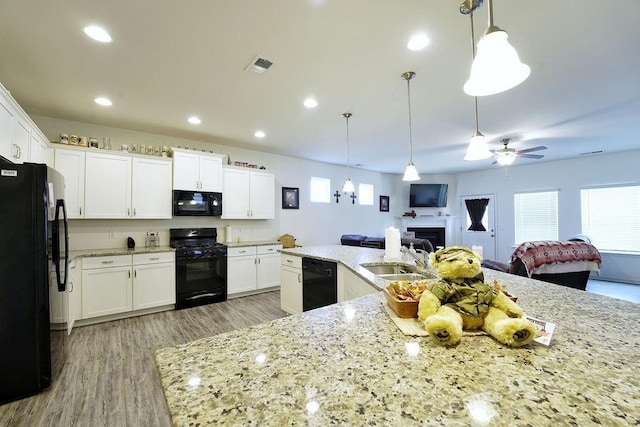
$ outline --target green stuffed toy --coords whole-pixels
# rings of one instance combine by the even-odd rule
[[[439,250],[430,255],[431,266],[437,271],[440,279],[429,284],[419,300],[418,317],[435,343],[447,346],[458,344],[464,330],[482,330],[501,343],[511,346],[524,346],[536,337],[536,327],[530,322],[522,317],[524,311],[501,291],[484,282],[480,256],[466,247],[455,246]]]

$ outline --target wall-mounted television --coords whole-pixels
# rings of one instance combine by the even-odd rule
[[[447,202],[448,184],[410,184],[409,207],[447,207]]]

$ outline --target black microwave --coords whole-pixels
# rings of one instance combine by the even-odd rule
[[[173,216],[222,216],[222,193],[216,192],[203,192],[193,191],[173,190]]]

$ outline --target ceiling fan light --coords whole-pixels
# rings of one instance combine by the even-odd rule
[[[470,140],[464,160],[469,161],[481,160],[486,159],[491,157],[492,155],[486,143],[484,135],[478,131],[476,131]]]
[[[411,181],[416,181],[420,180],[420,176],[419,176],[416,168],[412,161],[407,166],[405,170],[404,175],[402,179],[404,181],[410,182]]]
[[[514,161],[516,157],[515,153],[501,153],[496,159],[496,160],[499,164],[503,166],[507,166],[511,165]]]
[[[496,27],[491,27],[492,31],[485,34],[477,45],[477,53],[472,64],[470,76],[464,85],[464,92],[472,96],[485,96],[500,93],[515,87],[527,79],[531,71],[529,66],[521,62],[515,49],[509,44],[507,32]]]
[[[352,182],[349,178],[347,178],[344,183],[342,190],[345,193],[352,193],[356,191]]]

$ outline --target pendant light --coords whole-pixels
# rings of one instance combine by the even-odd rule
[[[468,161],[481,160],[491,157],[492,155],[486,143],[484,135],[479,131],[478,120],[478,101],[476,96],[474,96],[475,125],[476,127],[475,132],[472,136],[464,159]],[[470,14],[472,50],[472,60],[475,59],[475,48],[474,25],[473,14],[472,10]]]
[[[478,45],[478,51],[472,64],[470,76],[464,85],[464,92],[472,96],[483,96],[501,93],[518,85],[528,78],[531,70],[529,66],[521,62],[515,49],[508,43],[508,33],[493,24],[493,11],[492,0],[488,0],[489,18],[488,27]]]
[[[345,181],[342,189],[343,193],[352,193],[356,191],[349,175],[349,118],[353,115],[347,112],[342,114],[346,121],[346,129],[347,151],[347,177]]]
[[[412,130],[411,109],[410,86],[410,80],[415,77],[415,73],[410,71],[402,74],[401,77],[407,81],[408,101],[408,113],[409,133],[410,155],[410,159],[409,163],[406,168],[402,180],[405,181],[416,181],[420,180],[417,170],[412,160]]]

